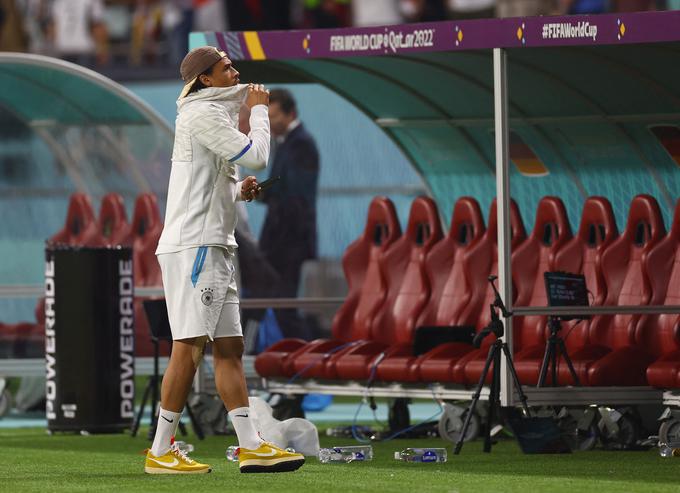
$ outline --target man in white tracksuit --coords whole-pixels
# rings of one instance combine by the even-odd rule
[[[270,135],[268,112],[269,95],[262,85],[239,85],[239,75],[226,54],[212,47],[203,47],[190,51],[179,68],[185,85],[178,101],[178,112],[164,228],[156,253],[161,267],[170,323],[174,342],[169,364],[163,378],[160,409],[154,442],[146,457],[145,472],[155,474],[183,474],[211,472],[210,466],[193,461],[174,445],[173,440],[193,378],[207,342],[212,341],[216,385],[237,434],[240,448],[239,463],[241,472],[279,472],[296,470],[305,462],[302,455],[288,452],[261,440],[250,416],[247,389],[242,367],[243,340],[233,262],[233,256],[237,246],[234,236],[236,221],[235,201],[251,200],[259,194],[259,186],[253,175],[238,181],[238,166],[259,170],[265,168],[269,157]],[[244,103],[250,110],[250,133],[246,135],[238,130],[238,112]]]

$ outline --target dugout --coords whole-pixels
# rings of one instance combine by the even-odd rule
[[[534,222],[538,199],[552,194],[563,199],[572,228],[576,231],[585,198],[599,194],[610,199],[619,228],[623,230],[632,198],[639,193],[648,193],[658,201],[666,227],[670,229],[674,207],[680,193],[680,93],[675,82],[680,74],[680,12],[586,16],[496,19],[365,28],[279,32],[192,33],[190,46],[215,45],[226,51],[237,63],[243,79],[274,83],[317,83],[328,87],[364,112],[399,147],[425,181],[447,226],[454,201],[465,194],[478,200],[486,217],[492,197],[498,197],[499,282],[504,300],[509,301],[511,271],[509,251],[509,195],[517,201],[528,230]],[[662,391],[642,386],[623,388],[607,387],[529,390],[530,403],[571,402],[575,404],[659,402]],[[282,384],[276,389],[291,393],[322,392],[361,395],[365,390],[361,385],[317,385],[310,383]],[[617,312],[678,313],[680,306],[671,303],[665,306],[590,308],[591,315]],[[428,397],[431,391],[396,384],[370,390],[376,395]],[[514,402],[511,386],[503,371],[502,400],[507,404]],[[544,307],[513,307],[517,315],[548,314]],[[440,387],[440,398],[453,398],[471,395]],[[507,330],[506,338],[512,346],[512,331]]]

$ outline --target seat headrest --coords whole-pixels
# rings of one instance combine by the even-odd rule
[[[595,246],[609,243],[618,236],[618,230],[611,203],[604,197],[594,196],[586,199],[584,203],[579,229],[577,233],[583,243],[591,246]]]
[[[510,205],[510,225],[512,238],[511,241],[511,247],[513,248],[517,246],[526,239],[526,232],[520,212],[516,202],[511,198]],[[487,234],[491,237],[493,242],[497,242],[497,204],[495,197],[490,205],[489,216],[487,223]]]
[[[537,207],[535,223],[533,230],[530,236],[540,241],[545,245],[551,245],[560,238],[571,236],[571,228],[564,204],[560,198],[551,196],[546,196],[541,199]]]
[[[485,230],[484,222],[479,204],[476,199],[469,197],[462,197],[455,202],[452,215],[451,224],[448,236],[456,238],[456,242],[464,245],[469,243],[474,239],[482,235]]]
[[[373,198],[369,206],[366,223],[363,236],[372,242],[377,245],[388,245],[401,235],[401,229],[394,204],[389,198],[382,196],[378,196]]]
[[[111,233],[110,229],[116,224],[127,224],[127,218],[124,201],[120,194],[113,192],[103,196],[100,207],[99,222],[100,228],[105,237]]]
[[[674,237],[680,239],[680,199],[678,199],[675,208],[671,226],[669,234]]]
[[[418,245],[428,248],[441,239],[442,234],[440,221],[437,206],[433,199],[423,196],[418,196],[412,203],[409,215],[408,225],[405,235]]]
[[[78,234],[87,227],[87,225],[95,221],[95,216],[91,201],[87,194],[80,192],[76,192],[70,196],[65,228],[72,234],[76,235]]]
[[[132,229],[135,236],[143,236],[147,230],[155,227],[161,223],[160,215],[155,194],[151,193],[145,193],[139,195],[136,200],[134,209]]]
[[[641,246],[651,240],[656,242],[662,238],[665,234],[665,227],[658,202],[653,196],[642,194],[634,197],[631,202],[626,227],[623,236]]]

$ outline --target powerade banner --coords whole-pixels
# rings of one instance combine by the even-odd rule
[[[46,373],[46,412],[49,431],[67,431],[108,432],[124,429],[131,425],[134,413],[134,303],[132,253],[131,248],[78,248],[49,246],[46,250],[45,277]]]

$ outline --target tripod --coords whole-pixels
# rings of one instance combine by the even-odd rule
[[[483,451],[487,453],[491,451],[491,433],[492,423],[496,412],[501,416],[500,391],[500,371],[501,353],[504,354],[525,414],[530,415],[526,396],[523,392],[513,364],[511,355],[507,345],[501,338],[504,334],[504,326],[495,309],[499,308],[505,319],[513,315],[508,311],[503,303],[502,299],[494,284],[497,277],[491,275],[488,279],[495,293],[495,298],[493,303],[489,305],[491,320],[488,326],[478,333],[473,342],[475,347],[479,347],[483,339],[492,332],[497,337],[496,341],[490,346],[484,368],[467,412],[464,424],[454,450],[455,455],[460,454],[467,431],[489,371],[493,364],[493,368],[489,399],[489,413],[485,433],[485,439]]]
[[[544,385],[548,370],[548,365],[552,364],[551,378],[552,376],[552,386],[557,386],[557,364],[560,352],[561,353],[567,365],[575,385],[580,387],[580,382],[574,368],[565,346],[564,340],[557,334],[561,328],[561,321],[559,317],[554,316],[550,316],[548,320],[548,326],[550,330],[550,336],[548,339],[541,368],[537,387],[543,387]]]

